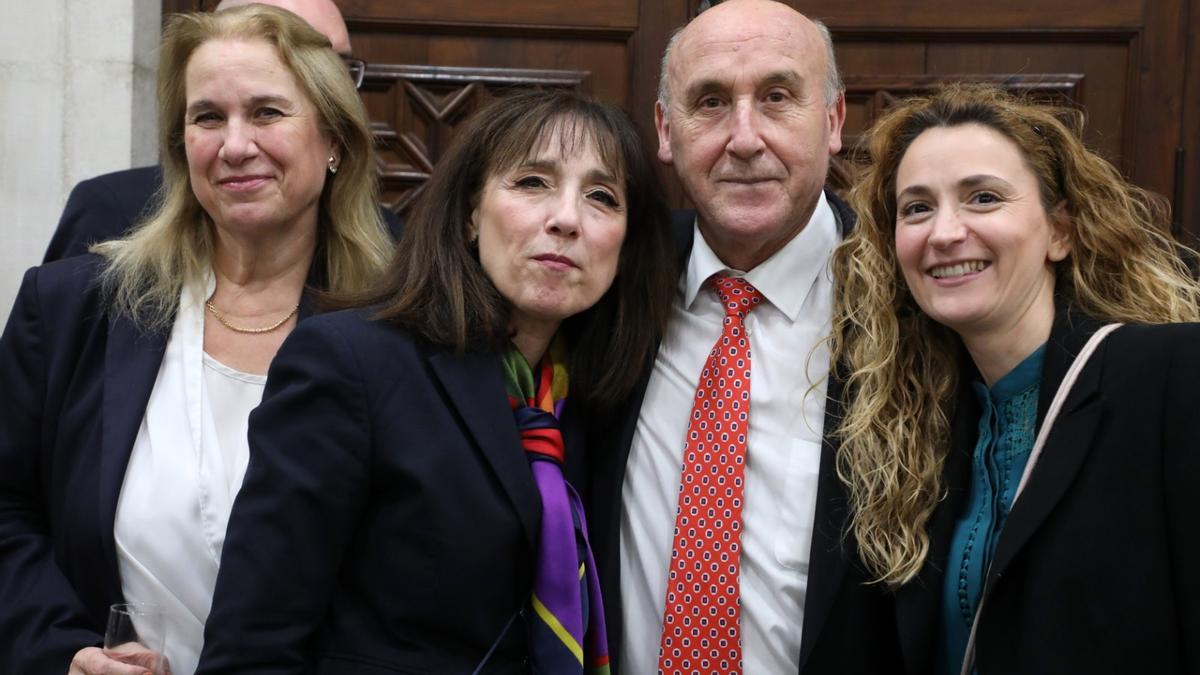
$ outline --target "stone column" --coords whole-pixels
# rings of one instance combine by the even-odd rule
[[[158,162],[154,94],[157,47],[161,30],[161,0],[22,0],[0,3],[0,235],[0,322],[6,321],[25,268],[39,263],[69,192],[76,182],[99,174]]]

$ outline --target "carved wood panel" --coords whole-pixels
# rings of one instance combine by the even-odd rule
[[[1088,112],[1087,141],[1117,164],[1136,183],[1173,198],[1180,227],[1200,234],[1200,95],[1200,0],[1005,0],[913,0],[906,2],[823,0],[785,0],[807,15],[824,20],[834,35],[838,58],[852,98],[846,128],[849,146],[891,97],[919,91],[921,83],[963,77],[1012,83],[1057,74],[1079,76],[1071,97]],[[386,0],[335,0],[346,16],[356,54],[374,64],[371,71],[386,79],[389,67],[419,66],[589,73],[582,84],[592,95],[621,104],[636,119],[646,143],[655,144],[652,113],[661,52],[671,32],[696,12],[703,0],[532,0],[498,4],[489,0],[441,0],[435,3]],[[449,105],[444,97],[462,96],[461,110],[476,104],[481,91],[434,83],[412,86],[428,93],[424,114],[412,114],[398,91],[375,79],[365,94],[384,149],[383,171],[389,203],[402,211],[430,159],[453,130],[454,105],[439,119],[428,110]],[[213,6],[215,0],[163,0],[164,12]],[[663,170],[673,204],[686,202],[669,169]],[[483,84],[483,93],[498,86]]]
[[[372,64],[368,66],[361,89],[372,118],[372,128],[376,137],[383,203],[402,216],[418,196],[433,167],[451,140],[458,125],[486,102],[508,90],[525,87],[559,87],[586,91],[589,73],[585,71],[488,68],[444,67],[417,65]]]
[[[954,82],[988,83],[1033,100],[1064,106],[1082,106],[1085,75],[1077,73],[1041,73],[1024,75],[979,75],[975,74],[936,76],[845,75],[844,79],[847,111],[847,123],[843,132],[843,149],[831,163],[827,186],[840,194],[844,193],[852,183],[857,168],[871,160],[863,142],[863,133],[891,107],[907,98],[929,94],[945,83]]]

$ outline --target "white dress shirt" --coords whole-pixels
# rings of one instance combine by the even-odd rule
[[[823,194],[807,226],[778,252],[746,274],[723,265],[695,228],[693,247],[673,305],[670,322],[654,364],[630,450],[622,492],[620,563],[623,624],[620,671],[632,675],[656,673],[686,430],[700,373],[714,343],[721,334],[724,312],[718,296],[703,285],[708,276],[723,271],[748,279],[767,300],[744,319],[751,346],[751,402],[745,473],[740,588],[744,673],[797,673],[823,430],[829,352],[825,340],[831,329],[832,280],[829,270],[830,255],[840,237],[834,215]]]
[[[166,653],[174,675],[189,675],[195,671],[203,641],[203,627],[209,613],[228,519],[246,468],[249,450],[246,434],[249,413],[261,400],[266,376],[241,373],[218,363],[203,352],[204,302],[215,284],[210,278],[206,289],[185,289],[161,365],[125,473],[118,502],[114,532],[124,599],[157,605],[163,614],[166,636]]]

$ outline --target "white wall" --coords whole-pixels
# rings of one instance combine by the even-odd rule
[[[0,3],[0,234],[0,325],[6,321],[25,269],[40,262],[70,189],[80,180],[111,171],[156,163],[154,80],[161,21],[161,0],[5,0]]]

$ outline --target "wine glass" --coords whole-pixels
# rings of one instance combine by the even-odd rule
[[[169,668],[164,657],[165,641],[164,619],[161,610],[155,605],[143,603],[118,603],[110,606],[109,616],[103,646],[105,654],[111,658],[127,663],[139,665],[149,669],[155,675],[169,675]]]

